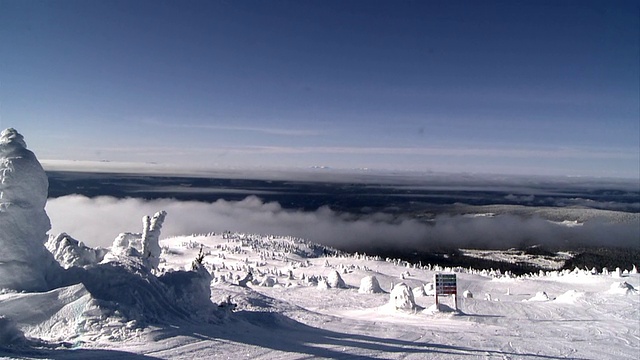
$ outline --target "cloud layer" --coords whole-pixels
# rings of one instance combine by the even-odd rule
[[[553,223],[540,218],[524,218],[512,215],[502,215],[494,217],[439,216],[429,224],[406,218],[399,218],[380,213],[364,216],[337,213],[326,206],[311,212],[286,210],[275,202],[265,202],[252,195],[238,202],[220,200],[213,203],[178,201],[170,199],[148,200],[130,198],[118,199],[111,197],[88,198],[80,195],[71,195],[49,200],[46,209],[52,221],[52,233],[65,232],[91,246],[110,246],[114,238],[121,232],[140,232],[142,227],[141,217],[163,210],[169,212],[162,231],[162,237],[227,231],[295,236],[349,251],[396,250],[426,250],[445,247],[491,248],[508,248],[526,245],[540,244],[580,246],[584,245],[637,246],[640,227],[639,222],[613,223],[600,219],[593,219],[578,227],[569,227]]]

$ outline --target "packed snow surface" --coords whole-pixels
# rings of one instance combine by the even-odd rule
[[[0,297],[0,356],[7,358],[165,358],[170,359],[217,358],[299,359],[306,358],[355,358],[422,359],[426,358],[609,359],[636,359],[640,348],[640,296],[632,289],[638,287],[640,280],[637,274],[621,274],[622,278],[582,271],[555,271],[520,277],[489,270],[477,271],[413,265],[402,261],[359,255],[345,255],[295,238],[225,233],[162,239],[158,276],[191,269],[202,248],[202,267],[210,272],[210,299],[216,311],[202,304],[196,308],[181,306],[178,294],[167,297],[165,283],[143,288],[142,282],[118,283],[122,290],[148,289],[129,306],[118,307],[99,300],[82,284],[71,285],[46,292],[7,292]],[[434,296],[414,296],[414,289],[430,284],[436,272],[457,273],[459,294],[466,290],[481,296],[458,299],[458,311],[453,311],[452,299],[441,295],[441,307],[434,308]],[[112,266],[96,282],[128,278]],[[141,263],[134,262],[119,269],[125,272],[145,272]],[[317,286],[320,280],[341,285],[340,278],[345,286],[329,286],[321,291]],[[205,313],[213,316],[214,321],[204,321]],[[184,279],[170,279],[167,283],[176,284]],[[260,286],[269,279],[270,286]]]

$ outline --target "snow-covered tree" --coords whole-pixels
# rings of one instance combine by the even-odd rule
[[[51,228],[49,219],[44,209],[48,193],[48,179],[41,165],[34,154],[26,148],[26,144],[22,136],[14,129],[10,128],[0,132],[0,287],[15,290],[40,291],[49,289],[49,277],[55,276],[59,268],[43,244],[47,241],[47,231]]]

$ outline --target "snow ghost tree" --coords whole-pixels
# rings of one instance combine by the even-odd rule
[[[122,233],[115,239],[111,249],[111,253],[116,256],[121,255],[134,255],[142,257],[146,261],[148,266],[153,269],[157,269],[160,261],[161,249],[159,245],[160,230],[167,214],[164,210],[154,214],[153,217],[143,216],[143,233]]]
[[[383,293],[383,291],[380,286],[379,282],[375,276],[367,276],[363,278],[362,278],[358,292],[361,293],[365,293],[369,294],[376,293]]]
[[[49,288],[47,276],[53,276],[55,261],[44,245],[47,239],[47,231],[51,228],[49,219],[44,209],[48,194],[48,179],[41,165],[34,154],[27,149],[23,136],[11,128],[0,132],[0,287],[20,291],[43,291]]]
[[[157,269],[160,261],[161,249],[159,245],[159,241],[160,231],[167,213],[164,211],[159,211],[151,218],[146,215],[143,219],[143,230],[142,237],[143,257],[147,259],[151,268]]]
[[[401,283],[394,286],[391,292],[390,297],[389,304],[396,309],[401,310],[412,310],[416,309],[416,305],[413,293],[410,287],[403,283]]]
[[[327,282],[330,287],[333,288],[339,288],[343,289],[347,288],[347,287],[344,281],[340,275],[338,271],[334,270],[329,273],[329,274],[327,278]]]

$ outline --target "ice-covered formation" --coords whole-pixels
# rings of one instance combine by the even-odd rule
[[[396,284],[391,291],[390,296],[389,304],[394,308],[398,310],[416,310],[416,305],[415,300],[411,288],[404,283]]]
[[[332,288],[340,288],[342,289],[347,288],[346,284],[337,270],[332,270],[329,274],[327,278],[327,284]]]
[[[47,231],[51,228],[49,219],[44,209],[48,194],[48,179],[41,165],[34,154],[26,148],[26,144],[22,136],[14,129],[10,128],[0,132],[0,287],[21,291],[40,291],[49,289],[49,277],[55,276],[57,265],[43,244],[47,241]]]
[[[81,267],[71,267],[65,272],[66,287],[81,286],[91,296],[93,307],[81,309],[92,314],[82,314],[83,319],[99,312],[98,318],[114,319],[121,324],[130,323],[129,327],[142,327],[148,324],[159,323],[173,323],[185,321],[193,321],[198,322],[215,320],[215,306],[210,299],[210,284],[213,278],[203,267],[195,271],[172,271],[156,276],[142,257],[134,256],[121,255],[108,257],[100,263]],[[85,327],[83,331],[92,332],[100,332],[105,322],[101,321],[92,328]]]
[[[65,233],[61,233],[56,236],[50,236],[45,246],[53,255],[56,261],[65,269],[75,266],[81,267],[96,264],[102,261],[108,249],[99,248],[95,249],[86,246],[82,243]]]
[[[148,262],[150,266],[154,269],[158,268],[161,251],[159,244],[160,231],[167,213],[165,211],[161,211],[154,214],[152,218],[146,215],[143,219],[142,248],[143,246],[142,252],[143,256]]]
[[[166,215],[165,211],[156,212],[152,217],[147,216],[143,217],[143,233],[122,233],[115,239],[110,251],[114,256],[123,255],[137,255],[142,257],[152,269],[157,269],[159,264],[161,251],[159,244],[160,231]]]
[[[364,276],[366,277],[362,278],[358,292],[361,293],[365,293],[369,294],[374,293],[382,293],[384,292],[381,287],[380,288],[379,282],[375,276]]]

